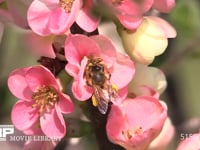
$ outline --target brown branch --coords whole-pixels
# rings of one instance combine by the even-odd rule
[[[92,122],[94,129],[95,133],[99,148],[99,150],[125,150],[124,148],[118,145],[116,145],[110,142],[107,136],[106,132],[106,128],[107,118],[110,110],[110,106],[109,104],[109,109],[106,114],[101,114],[97,108],[92,105],[92,100],[89,100],[87,101],[88,105],[88,110],[90,113],[90,118]]]

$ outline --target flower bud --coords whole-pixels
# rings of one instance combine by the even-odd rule
[[[129,84],[129,91],[135,93],[138,87],[145,85],[153,88],[157,93],[162,94],[166,88],[167,84],[167,82],[164,73],[162,71],[155,67],[151,67],[141,64],[136,63],[135,68],[136,66],[136,70],[135,75],[133,79]]]
[[[154,16],[144,17],[142,24],[136,29],[138,30],[133,31],[125,29],[119,29],[120,35],[121,33],[122,42],[126,52],[135,60],[143,64],[148,64],[152,63],[155,57],[163,53],[167,47],[168,43],[168,42],[167,38],[171,38],[176,36],[176,32],[172,26],[164,20],[160,18]]]

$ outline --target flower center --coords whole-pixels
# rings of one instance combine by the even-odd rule
[[[62,8],[68,13],[72,12],[71,11],[74,0],[59,0],[59,3]]]
[[[36,102],[31,106],[34,108],[39,107],[39,113],[41,113],[45,111],[47,112],[51,112],[50,111],[54,106],[56,102],[57,102],[59,97],[54,88],[50,86],[45,86],[45,85],[41,87],[34,93],[33,92],[32,99]]]
[[[130,139],[135,135],[138,135],[142,133],[142,128],[143,127],[139,126],[137,127],[133,130],[129,129],[125,130],[122,130],[122,134],[124,135],[125,139],[129,140]]]

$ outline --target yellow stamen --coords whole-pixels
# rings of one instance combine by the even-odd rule
[[[122,133],[126,139],[129,139],[127,140],[131,139],[133,134],[131,130],[129,129],[125,131],[122,131]]]
[[[142,127],[141,126],[138,126],[136,129],[135,127],[134,134],[141,134],[142,132]]]
[[[117,92],[118,90],[118,88],[116,84],[112,84],[111,86],[113,87],[111,88]]]
[[[93,106],[97,107],[98,106],[98,102],[95,96],[93,94],[92,98],[92,102]]]
[[[121,133],[123,134],[124,138],[128,140],[132,138],[134,134],[135,135],[138,135],[142,133],[142,128],[143,127],[140,126],[136,127],[134,131],[130,129],[124,130],[123,129]]]
[[[44,86],[40,87],[34,94],[33,92],[32,99],[33,99],[35,103],[32,106],[32,108],[38,108],[39,113],[41,113],[45,111],[48,112],[53,108],[55,104],[58,100],[59,99],[58,95],[53,87],[47,86]]]
[[[70,13],[71,11],[74,0],[59,0],[60,5],[66,12]]]

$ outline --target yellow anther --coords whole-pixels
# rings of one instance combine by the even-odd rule
[[[143,127],[139,126],[135,128],[134,133],[135,134],[141,134],[142,132],[142,128]]]
[[[92,98],[92,102],[93,106],[97,107],[98,106],[98,102],[95,96],[93,94]]]
[[[113,90],[118,91],[118,88],[116,84],[113,84],[111,85]]]

